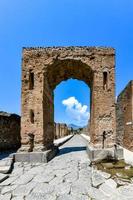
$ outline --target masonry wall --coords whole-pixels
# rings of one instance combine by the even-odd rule
[[[40,48],[23,48],[22,69],[22,108],[21,131],[21,151],[31,151],[29,135],[34,135],[34,147],[32,151],[42,151],[53,148],[54,132],[54,99],[53,92],[57,85],[62,82],[71,78],[84,81],[90,88],[91,93],[90,102],[90,110],[91,114],[90,119],[90,138],[92,146],[96,148],[111,148],[115,145],[116,131],[115,100],[115,51],[113,48],[91,47],[50,47],[44,48],[38,47]]]
[[[69,135],[71,132],[65,123],[55,123],[55,139],[56,139]]]
[[[133,151],[133,81],[130,81],[126,87],[120,94],[118,97],[117,102],[116,109],[117,127],[117,143],[128,149]]]
[[[88,126],[87,126],[83,128],[82,133],[86,135],[89,135],[88,128]]]
[[[20,116],[19,116],[15,114],[3,113],[5,112],[0,112],[0,151],[12,150],[17,149],[20,147]]]

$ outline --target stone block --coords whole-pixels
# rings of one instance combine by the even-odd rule
[[[100,185],[105,182],[105,178],[97,171],[94,171],[92,174],[92,184],[94,187],[98,187]]]
[[[15,162],[30,162],[30,153],[26,152],[24,153],[16,153],[14,154]]]
[[[94,162],[100,162],[101,160],[108,159],[120,160],[123,159],[123,149],[121,147],[117,147],[117,149],[113,148],[100,149],[96,149],[90,146],[87,147],[87,152],[91,161]]]
[[[118,160],[120,160],[124,159],[123,149],[120,145],[117,149],[117,153],[116,154]]]
[[[54,157],[56,156],[56,155],[59,151],[58,147],[55,146],[52,150],[47,151],[47,158],[46,156],[48,162],[49,161]]]
[[[30,152],[20,153],[16,153],[14,154],[15,160],[15,162],[27,162],[34,163],[38,162],[42,163],[46,163],[51,160],[51,159],[55,157],[55,156],[58,152],[58,147],[54,147],[53,149],[47,151],[41,152]]]
[[[30,162],[34,162],[32,163],[36,162],[40,162],[41,163],[43,161],[45,162],[46,160],[46,152],[42,153],[43,152],[31,152],[30,155]],[[44,156],[45,160],[43,160],[42,159]]]

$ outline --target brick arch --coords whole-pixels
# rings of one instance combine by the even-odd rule
[[[67,80],[71,78],[84,81],[89,87],[91,87],[93,82],[93,72],[92,68],[85,63],[84,64],[81,60],[71,59],[65,59],[61,60],[59,59],[52,62],[54,63],[49,66],[47,66],[47,69],[45,73],[48,79],[48,82],[51,89],[55,89],[56,86],[61,82]]]
[[[53,91],[56,86],[62,81],[71,78],[75,78],[84,81],[90,87],[91,91],[91,112],[90,131],[91,141],[92,145],[96,148],[103,148],[103,132],[106,131],[106,141],[104,141],[104,148],[113,147],[115,140],[116,125],[115,124],[115,82],[114,71],[115,67],[114,58],[114,49],[110,48],[82,47],[55,47],[53,48],[27,48],[23,49],[22,76],[22,118],[21,127],[22,149],[29,149],[28,143],[29,144],[28,134],[31,133],[34,135],[34,151],[42,151],[53,147],[54,131],[54,110]],[[110,72],[108,77],[109,81],[109,89],[105,90],[103,86],[103,72],[105,68]],[[34,115],[34,123],[31,123],[29,116],[29,110],[33,109]],[[32,82],[29,82],[31,78]],[[34,77],[34,81],[32,80]]]

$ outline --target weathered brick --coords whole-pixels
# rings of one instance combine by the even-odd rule
[[[53,147],[54,133],[54,95],[53,91],[58,84],[62,81],[72,78],[84,81],[90,88],[91,92],[91,104],[90,132],[91,144],[92,142],[95,148],[106,148],[113,147],[115,142],[116,132],[115,100],[115,52],[113,48],[83,47],[55,47],[53,48],[23,48],[22,73],[22,110],[21,131],[22,145],[21,149],[27,151],[40,151],[51,148]]]

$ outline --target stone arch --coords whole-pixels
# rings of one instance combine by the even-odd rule
[[[91,141],[92,145],[96,148],[102,148],[103,135],[103,131],[111,133],[106,136],[108,141],[105,145],[105,147],[113,147],[115,140],[115,94],[114,59],[114,49],[110,48],[82,47],[57,47],[53,48],[27,48],[23,49],[22,77],[22,119],[21,126],[22,148],[25,146],[28,148],[28,141],[27,136],[29,132],[34,132],[34,151],[40,151],[52,148],[53,147],[54,131],[54,125],[53,116],[54,112],[53,97],[53,90],[61,81],[73,78],[84,81],[90,87],[91,93],[91,110],[90,131]],[[103,76],[104,66],[108,66],[106,68],[110,73],[110,90],[104,90],[103,85]],[[33,71],[31,72],[34,73],[34,88],[30,91],[28,85],[29,75],[29,71]],[[30,123],[28,112],[29,109],[34,109],[34,124]]]
[[[84,64],[81,60],[69,59],[65,59],[63,60],[57,60],[53,62],[50,66],[47,66],[47,71],[46,69],[45,74],[48,78],[49,86],[53,89],[62,81],[63,81],[67,80],[71,78],[81,80],[85,82],[89,87],[91,87],[93,82],[93,69],[85,63]]]
[[[48,114],[44,115],[44,133],[47,132],[48,134],[49,140],[53,140],[54,136],[53,134],[54,132],[54,125],[53,127],[54,121],[54,115],[53,117],[54,109],[54,104],[53,106],[54,101],[54,97],[53,92],[56,86],[62,82],[71,78],[84,81],[90,88],[90,91],[92,91],[93,81],[93,72],[92,68],[85,63],[81,62],[81,60],[69,59],[65,59],[59,60],[61,59],[55,59],[57,60],[53,60],[52,64],[48,65],[46,69],[45,67],[44,80],[44,102],[45,102],[49,101],[48,105],[52,104],[51,108],[47,109],[47,105],[48,104],[44,103],[44,110],[48,112],[46,113]],[[92,112],[91,106],[91,102],[90,105],[90,111]],[[47,140],[45,145],[49,143]],[[93,100],[89,101],[92,102],[92,101]],[[51,110],[51,112],[48,111]],[[93,96],[92,94],[91,97]],[[50,98],[47,97],[49,96]],[[51,135],[51,139],[50,137]]]

